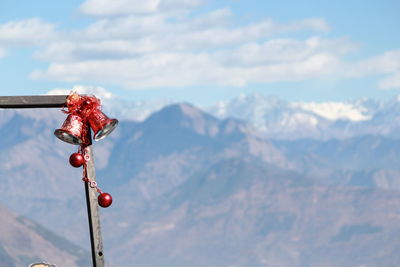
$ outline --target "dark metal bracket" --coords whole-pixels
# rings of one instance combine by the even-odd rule
[[[67,95],[36,95],[34,96],[0,96],[0,108],[14,109],[17,108],[52,108],[63,107],[66,101]]]

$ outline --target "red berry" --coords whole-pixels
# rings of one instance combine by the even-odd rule
[[[110,194],[106,193],[101,193],[98,197],[98,203],[101,207],[105,208],[109,207],[112,203],[112,196]]]
[[[77,168],[82,166],[84,164],[85,160],[82,154],[78,153],[74,153],[70,156],[69,161],[72,166]]]

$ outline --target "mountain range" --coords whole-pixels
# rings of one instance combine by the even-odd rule
[[[367,135],[377,135],[394,138],[398,138],[400,117],[396,114],[400,112],[400,95],[387,100],[380,100],[364,98],[342,101],[308,102],[287,101],[274,96],[266,96],[260,93],[242,94],[237,97],[212,104],[199,106],[204,111],[220,119],[233,118],[243,120],[249,123],[261,134],[267,138],[284,140],[311,139],[325,140],[334,139],[342,139]],[[93,87],[77,86],[73,89],[83,94],[94,94],[102,98],[107,113],[123,120],[136,121],[141,122],[154,113],[169,105],[180,103],[169,99],[160,99],[152,101],[133,101],[121,98],[113,95],[102,87]],[[56,89],[49,92],[49,94],[68,94],[69,90]]]
[[[398,209],[400,198],[397,163],[399,142],[393,134],[383,135],[357,134],[339,138],[328,138],[328,132],[314,137],[299,133],[296,138],[284,138],[289,132],[267,138],[268,134],[255,124],[244,110],[235,119],[218,111],[209,113],[186,103],[167,105],[142,120],[121,120],[119,127],[109,137],[93,144],[99,187],[113,195],[114,201],[110,208],[101,210],[106,260],[120,266],[166,266],[395,266],[400,260],[397,252],[400,215]],[[0,168],[2,204],[16,212],[32,219],[83,247],[88,247],[86,212],[81,170],[69,167],[68,155],[76,151],[78,147],[63,143],[54,137],[53,132],[66,118],[59,110],[1,110],[0,123],[1,144]],[[351,120],[335,120],[309,113],[327,124],[327,128],[320,128],[321,133],[341,124],[358,125],[376,120],[390,109],[364,101],[363,107],[375,107],[375,111],[360,113]],[[294,106],[275,101],[273,108],[263,110],[269,119],[282,118],[278,110],[295,110]],[[393,119],[386,129],[397,128]],[[241,102],[251,101],[243,96]],[[233,111],[233,105],[224,109]],[[256,107],[248,104],[248,110]],[[306,113],[304,106],[301,112]]]
[[[249,123],[267,138],[286,140],[294,140],[307,138],[323,140],[348,138],[366,135],[378,135],[395,138],[399,137],[399,129],[397,124],[400,120],[398,113],[400,109],[400,96],[385,101],[363,98],[354,100],[331,102],[291,102],[272,96],[265,96],[259,93],[254,93],[249,95],[243,95],[208,106],[202,106],[201,109],[220,119],[233,118],[244,120]],[[142,121],[155,112],[168,105],[175,104],[170,100],[160,100],[152,102],[141,101],[133,102],[110,97],[104,101],[109,108],[109,112],[117,117],[129,120]]]

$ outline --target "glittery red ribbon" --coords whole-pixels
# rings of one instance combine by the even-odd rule
[[[101,103],[100,99],[99,99],[94,96],[86,96],[73,93],[67,97],[66,104],[62,111],[67,114],[71,114],[79,116],[82,120],[83,124],[82,134],[83,146],[87,146],[91,144],[91,139],[89,135],[90,129],[88,122],[88,118],[91,113],[97,109],[101,109]]]
[[[68,114],[72,114],[80,116],[81,118],[85,120],[89,116],[91,112],[97,109],[100,109],[101,105],[101,103],[100,99],[99,99],[94,96],[87,96],[79,95],[75,93],[71,93],[67,98],[66,103],[66,107],[67,109],[64,108],[64,112]]]

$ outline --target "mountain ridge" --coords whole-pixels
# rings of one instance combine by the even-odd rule
[[[335,138],[341,139],[364,135],[383,135],[389,137],[400,137],[398,127],[391,122],[400,120],[397,115],[400,108],[399,96],[386,100],[379,100],[364,98],[341,101],[287,101],[274,96],[266,96],[260,93],[246,94],[241,94],[237,97],[207,105],[202,105],[201,109],[221,119],[230,118],[242,119],[250,123],[261,133],[266,137],[275,139],[290,140],[309,138],[324,140]],[[169,105],[179,103],[175,101],[162,99],[150,101],[131,101],[114,96],[103,88],[80,87],[75,88],[82,93],[103,96],[105,112],[122,120],[143,121],[156,112]],[[56,90],[52,93],[59,93],[68,94],[68,90],[63,92]]]
[[[15,267],[25,267],[31,264],[45,261],[64,266],[64,264],[70,266],[76,266],[89,265],[91,261],[89,252],[84,250],[58,235],[50,231],[39,224],[22,216],[17,215],[11,212],[0,204],[0,214],[2,215],[0,219],[0,224],[2,231],[0,238],[0,266]]]

